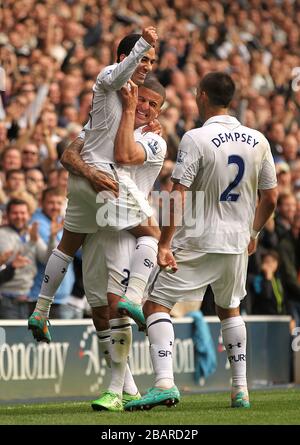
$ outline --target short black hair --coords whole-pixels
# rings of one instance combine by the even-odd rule
[[[127,57],[135,45],[137,41],[141,38],[141,34],[133,33],[135,34],[130,34],[124,37],[120,42],[117,49],[117,61],[119,64],[120,60],[120,56],[124,53]]]
[[[41,198],[42,203],[45,201],[48,196],[65,196],[65,195],[62,189],[58,187],[50,187],[44,190],[43,189],[42,196],[42,200]]]
[[[207,95],[212,106],[217,106],[228,107],[234,95],[235,89],[235,85],[232,79],[228,74],[221,72],[211,72],[204,76],[199,85],[200,91],[204,91]]]
[[[148,73],[145,78],[145,80],[141,87],[144,87],[155,92],[161,96],[162,98],[162,102],[161,106],[163,104],[166,98],[166,93],[165,89],[154,74],[150,73]]]
[[[7,203],[6,208],[6,213],[9,214],[13,206],[22,205],[26,205],[26,206],[29,212],[29,207],[28,203],[24,200],[16,198],[13,198]]]
[[[13,169],[6,172],[6,180],[9,180],[12,175],[16,174],[20,174],[24,175],[25,178],[25,172],[21,169]]]

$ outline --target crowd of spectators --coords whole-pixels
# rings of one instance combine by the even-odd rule
[[[0,66],[5,70],[5,89],[0,100],[0,192],[1,226],[0,261],[3,265],[0,274],[0,318],[5,318],[11,310],[5,306],[15,304],[14,311],[22,311],[24,301],[35,301],[47,252],[59,239],[66,200],[67,173],[58,161],[64,149],[77,135],[87,121],[92,97],[92,87],[99,70],[115,61],[115,50],[121,38],[132,32],[140,32],[143,27],[155,24],[159,37],[155,74],[166,88],[167,98],[160,120],[168,146],[167,158],[157,183],[158,189],[169,190],[171,186],[170,175],[173,168],[180,139],[185,131],[200,125],[195,98],[196,87],[203,75],[210,71],[227,71],[233,78],[238,88],[230,111],[244,124],[262,131],[269,140],[276,165],[280,194],[278,208],[261,235],[258,253],[250,260],[248,287],[250,296],[244,309],[248,313],[280,314],[292,313],[299,327],[300,323],[300,11],[300,0],[221,0],[215,1],[183,0],[3,0],[0,9]],[[70,295],[83,296],[83,289],[71,268],[70,277],[54,302],[59,306],[68,304]],[[74,313],[62,311],[55,316],[74,317]]]

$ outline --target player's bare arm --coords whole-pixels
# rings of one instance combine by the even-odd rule
[[[136,109],[138,101],[138,87],[130,80],[128,84],[121,89],[122,106],[123,110],[121,120],[114,144],[114,153],[115,161],[119,164],[127,164],[134,165],[143,164],[146,158],[144,149],[140,144],[135,142],[134,137],[134,129]]]
[[[90,166],[82,160],[80,155],[84,142],[81,138],[77,138],[70,144],[64,152],[62,156],[61,161],[62,165],[71,173],[75,175],[84,177],[88,180],[93,188],[97,193],[104,190],[112,191],[118,197],[118,184],[106,174]]]
[[[170,225],[162,227],[160,240],[158,246],[158,265],[164,268],[168,266],[175,272],[178,268],[176,262],[171,250],[171,243],[173,236],[175,232],[178,221],[176,221],[176,210],[181,206],[182,210],[181,214],[183,214],[185,199],[185,192],[187,191],[187,187],[179,183],[175,183],[173,186],[172,192],[178,192],[173,194],[173,196],[170,200]]]
[[[278,188],[276,187],[272,189],[260,190],[260,197],[259,202],[256,208],[254,221],[253,224],[253,236],[251,236],[250,241],[248,247],[248,254],[251,255],[256,251],[258,239],[258,234],[262,229],[274,211],[275,210],[278,196]]]

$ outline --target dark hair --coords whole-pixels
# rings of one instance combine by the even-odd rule
[[[42,202],[44,202],[48,195],[49,196],[65,196],[61,188],[57,187],[51,187],[44,190],[43,189],[42,196]]]
[[[211,72],[204,76],[199,85],[200,91],[204,91],[207,95],[212,106],[217,106],[228,107],[233,97],[235,90],[235,85],[232,79],[228,74],[221,72]]]
[[[127,57],[139,39],[140,39],[141,35],[142,34],[130,34],[126,36],[120,41],[120,42],[117,49],[117,61],[119,64],[120,60],[120,56],[124,53]]]
[[[6,213],[9,214],[11,209],[13,206],[22,205],[26,205],[26,206],[29,212],[29,207],[27,202],[21,199],[16,198],[12,198],[7,204],[6,209]]]
[[[158,80],[154,74],[150,73],[148,73],[145,78],[145,80],[141,87],[144,87],[155,92],[161,96],[162,98],[162,102],[161,106],[163,104],[166,98],[166,93],[165,89],[161,83]]]
[[[266,257],[271,257],[277,261],[279,264],[280,260],[280,257],[277,251],[273,250],[269,250],[265,252],[262,255],[262,260],[263,262]]]
[[[6,180],[9,180],[12,175],[17,174],[21,174],[25,176],[25,172],[21,169],[13,169],[8,171],[7,170],[6,176]]]

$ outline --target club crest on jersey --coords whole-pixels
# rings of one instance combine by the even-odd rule
[[[184,162],[184,159],[187,154],[188,153],[181,150],[179,150],[177,156],[177,164],[180,164]]]
[[[158,141],[157,141],[153,139],[152,140],[148,142],[148,145],[154,155],[156,155],[158,151],[159,147],[158,146]]]

